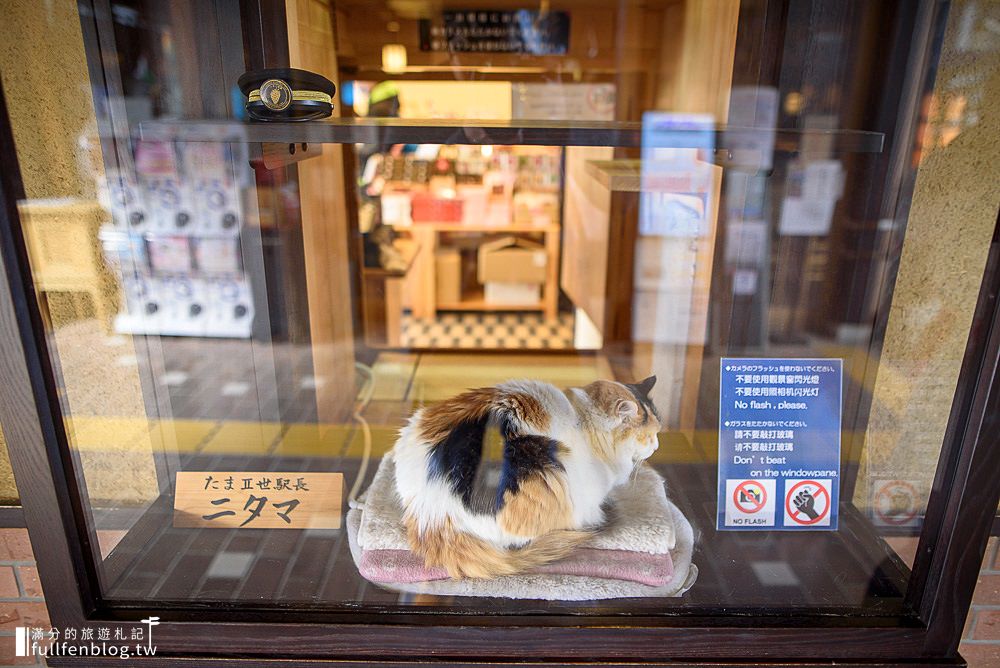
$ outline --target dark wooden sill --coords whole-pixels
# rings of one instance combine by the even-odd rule
[[[490,619],[497,624],[517,624],[538,615],[630,625],[695,624],[784,627],[815,623],[838,626],[900,624],[909,616],[902,602],[910,572],[853,506],[842,505],[840,530],[833,532],[795,532],[773,533],[717,532],[714,528],[715,467],[701,464],[679,464],[659,468],[667,476],[668,494],[691,521],[696,533],[695,561],[701,573],[695,586],[682,598],[654,598],[583,602],[501,601],[492,599],[415,597],[390,592],[362,580],[351,558],[343,531],[335,531],[176,529],[171,526],[171,499],[165,495],[152,505],[105,561],[105,598],[110,612],[149,610],[163,617],[238,619],[244,614],[273,621],[307,620],[354,623],[373,615],[385,621],[419,617],[422,624],[449,624],[448,618],[459,620]],[[248,462],[241,458],[243,468],[293,467],[342,471],[351,480],[359,461],[286,458]],[[244,577],[233,580],[209,577],[208,570],[215,556],[222,551],[253,553],[253,562]],[[785,563],[798,581],[783,585],[765,584],[755,574],[753,563]],[[235,463],[196,457],[182,464],[187,470],[222,470]]]

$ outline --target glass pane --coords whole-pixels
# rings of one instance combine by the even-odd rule
[[[995,131],[984,111],[996,99],[995,38],[996,8],[954,1],[946,14],[909,3],[747,1],[739,3],[552,2],[532,11],[499,2],[486,11],[447,1],[419,13],[397,3],[289,1],[277,21],[263,22],[251,3],[149,3],[14,5],[2,25],[2,79],[25,187],[21,219],[73,459],[104,597],[113,604],[238,602],[251,606],[392,606],[507,613],[546,610],[608,614],[719,610],[900,614],[996,216],[994,161],[984,167],[980,150]],[[336,84],[331,118],[292,122],[287,114],[326,104],[315,80],[271,70],[241,89],[240,75],[264,67],[309,69]],[[247,119],[247,94],[252,98],[272,121]]]

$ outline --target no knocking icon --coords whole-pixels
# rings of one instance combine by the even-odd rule
[[[802,480],[791,487],[785,495],[785,509],[787,517],[799,526],[808,526],[815,525],[821,522],[828,516],[832,504],[829,491],[826,486],[815,480]],[[803,489],[813,498],[813,511],[816,517],[810,517],[808,513],[798,507],[793,508],[793,500],[798,492]]]

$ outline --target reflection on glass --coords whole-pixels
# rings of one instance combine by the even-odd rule
[[[815,16],[812,2],[792,3],[781,35],[765,32],[759,3],[743,2],[699,20],[675,21],[668,7],[554,3],[551,14],[527,11],[466,12],[447,4],[431,18],[372,11],[368,2],[318,3],[323,22],[289,14],[293,29],[279,31],[292,63],[341,83],[334,124],[244,124],[235,80],[246,67],[242,41],[219,39],[209,55],[198,32],[240,35],[243,18],[235,9],[207,28],[190,15],[139,4],[92,17],[68,5],[51,14],[25,9],[13,14],[4,37],[29,49],[32,70],[67,79],[55,88],[80,94],[53,131],[24,101],[31,84],[23,63],[0,62],[26,189],[21,215],[88,523],[98,539],[102,594],[109,600],[416,605],[508,612],[538,609],[536,600],[483,601],[473,594],[553,599],[550,610],[815,607],[896,611],[906,591],[911,540],[919,531],[994,218],[946,187],[972,161],[983,101],[996,93],[962,54],[997,48],[975,3],[954,3],[938,64],[950,83],[924,89],[926,73],[906,70],[918,42],[901,33],[877,48],[872,25],[907,25],[914,9],[900,6],[874,22],[865,3]],[[594,544],[630,554],[610,573],[585,560],[571,585],[539,592],[519,580],[457,585],[413,556],[403,530],[381,534],[358,519],[362,509],[394,501],[389,453],[414,410],[442,406],[462,391],[529,377],[562,389],[651,377],[658,378],[646,391],[661,424],[644,466],[614,496],[619,522],[643,524],[645,544]],[[720,358],[842,359],[844,376],[838,531],[794,533],[716,531]],[[472,419],[484,442],[479,483],[503,492],[503,434]],[[74,38],[49,41],[54,56],[29,47],[26,37],[58,30]],[[471,22],[507,36],[486,41],[463,29]],[[637,395],[614,408],[644,416],[644,399]],[[408,568],[405,582],[386,565],[392,549]],[[741,488],[748,508],[762,501],[764,486]],[[611,600],[596,602],[603,580],[613,581]],[[208,525],[232,512],[243,527]]]

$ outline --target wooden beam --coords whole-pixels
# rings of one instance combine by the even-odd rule
[[[679,112],[712,114],[717,125],[724,125],[727,119],[735,53],[740,4],[738,0],[723,0],[705,1],[691,0],[685,5],[683,43],[677,73],[673,108]],[[692,316],[689,327],[688,343],[685,354],[680,410],[679,427],[693,436],[696,420],[702,365],[705,353],[709,296],[714,258],[722,176],[722,168],[715,165],[713,186],[705,235],[696,240],[695,273],[692,285]]]
[[[351,303],[355,296],[352,292],[348,246],[350,223],[347,215],[343,152],[343,145],[324,145],[319,156],[298,164],[299,188],[311,341],[315,375],[326,382],[317,383],[316,395],[319,420],[333,422],[346,419],[354,402],[354,329]],[[290,66],[319,73],[338,84],[332,3],[327,0],[286,0],[289,61]]]

